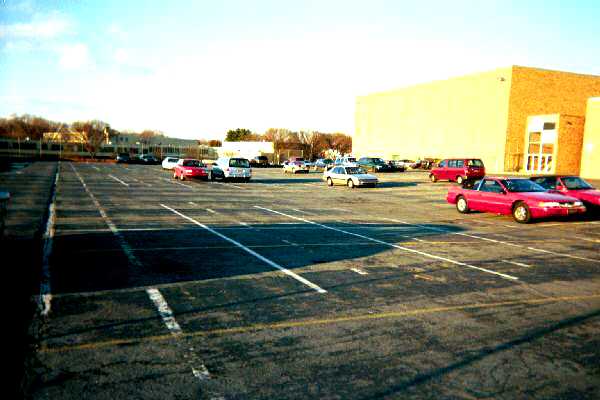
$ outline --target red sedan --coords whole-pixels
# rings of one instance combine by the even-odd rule
[[[208,180],[208,170],[205,164],[200,161],[196,159],[180,159],[174,169],[173,178],[178,178],[183,181],[187,178],[200,178],[204,180]]]
[[[549,176],[530,177],[531,180],[549,190],[553,190],[561,194],[576,198],[582,201],[589,210],[600,210],[600,190],[598,190],[581,178],[577,176],[572,176],[555,175]]]
[[[468,183],[461,187],[451,186],[447,195],[447,201],[452,204],[456,204],[457,210],[461,213],[467,213],[472,210],[510,215],[519,223],[527,223],[532,219],[577,214],[585,212],[586,208],[581,201],[576,198],[549,192],[543,187],[528,179],[522,178],[507,178],[488,177],[476,182],[472,186]]]

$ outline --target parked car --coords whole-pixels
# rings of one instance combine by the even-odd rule
[[[405,159],[401,159],[399,160],[393,160],[394,165],[398,168],[403,167],[405,170],[415,163],[413,160]]]
[[[334,165],[339,166],[349,166],[358,167],[357,161],[355,157],[351,156],[344,156],[342,157],[337,157],[335,161],[334,160]]]
[[[541,186],[549,190],[572,197],[576,198],[583,202],[588,211],[600,211],[600,190],[595,189],[595,188],[583,179],[577,176],[565,175],[554,175],[552,176],[543,176],[531,177],[530,179]]]
[[[314,162],[308,161],[309,160],[305,160],[304,163],[307,168],[309,168],[309,169],[314,167]]]
[[[326,158],[320,158],[315,161],[313,169],[315,170],[324,169],[322,170],[326,169],[327,166],[333,164],[334,161],[330,159]]]
[[[116,163],[128,163],[131,161],[130,158],[129,154],[125,153],[121,153],[116,156]]]
[[[252,173],[249,161],[245,158],[233,157],[220,157],[216,162],[217,167],[223,172],[223,180],[238,180],[248,182],[251,180]]]
[[[265,167],[269,166],[269,161],[267,156],[262,155],[258,156],[257,156],[250,160],[250,165],[256,167]]]
[[[435,167],[431,171],[429,177],[432,182],[436,182],[439,180],[444,180],[455,181],[461,185],[465,179],[479,179],[485,177],[485,168],[483,162],[479,159],[460,159],[447,159],[443,160]]]
[[[576,198],[548,192],[545,188],[526,178],[513,178],[487,177],[478,181],[466,181],[462,186],[450,186],[447,195],[447,203],[455,204],[459,213],[466,213],[473,211],[491,212],[499,214],[512,215],[516,222],[527,223],[532,219],[583,213],[586,209],[582,202]]]
[[[200,178],[204,180],[208,180],[208,172],[205,164],[200,161],[196,159],[179,159],[174,169],[173,178],[178,178],[183,181],[188,178]]]
[[[171,170],[174,169],[177,164],[179,160],[179,158],[177,157],[166,157],[162,162],[162,168],[167,170]]]
[[[207,165],[208,173],[208,179],[212,181],[215,181],[216,179],[225,180],[225,176],[224,171],[215,163],[214,163]]]
[[[369,174],[362,168],[353,166],[335,166],[325,171],[324,170],[323,179],[326,182],[328,186],[332,186],[336,184],[347,185],[350,189],[359,186],[377,186],[378,180],[376,176]]]
[[[283,166],[283,172],[286,173],[292,173],[294,174],[299,172],[304,173],[309,173],[309,169],[306,165],[304,161],[286,161]]]
[[[358,166],[361,167],[367,171],[376,172],[391,172],[392,168],[382,159],[377,157],[361,157],[357,162]]]
[[[388,160],[386,162],[392,172],[403,172],[407,169],[406,168],[403,164],[398,163],[397,160]]]
[[[131,162],[138,164],[151,165],[157,165],[161,163],[154,155],[150,154],[145,154],[141,155],[138,155],[131,160]]]

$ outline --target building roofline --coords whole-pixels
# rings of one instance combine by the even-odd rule
[[[600,75],[587,74],[565,71],[549,69],[512,64],[508,66],[500,67],[494,69],[469,73],[455,76],[451,76],[445,79],[438,79],[424,82],[420,82],[406,86],[402,86],[390,89],[356,96],[358,99],[375,95],[392,95],[403,90],[452,80],[464,78],[472,76],[496,72],[497,71],[503,71],[510,70],[511,73],[517,69],[551,72],[581,76],[599,78],[600,80]],[[504,77],[499,77],[500,80]]]

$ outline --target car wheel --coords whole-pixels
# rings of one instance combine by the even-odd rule
[[[352,190],[355,186],[354,183],[352,179],[350,179],[347,181],[347,185],[349,189],[350,187]]]
[[[464,183],[464,178],[461,176],[457,176],[456,178],[456,182],[460,185],[462,185],[463,181]]]
[[[526,203],[520,202],[514,206],[513,211],[513,217],[517,223],[528,223],[531,219],[531,213],[529,208]]]
[[[430,176],[429,177],[431,182],[433,183],[437,182],[437,178],[434,174],[430,174]]]
[[[329,176],[327,179],[327,185],[329,186],[333,186],[333,182],[331,178]]]
[[[177,178],[177,174],[175,171],[173,174],[173,178],[176,179]]]
[[[181,181],[184,181],[185,179],[185,177],[183,173],[181,173],[179,178],[180,178]]]
[[[209,173],[209,178],[211,181],[215,181],[216,179],[215,175],[214,175],[211,170]]]
[[[460,196],[457,198],[456,207],[459,213],[465,214],[469,213],[470,210],[469,209],[467,199],[462,196]]]

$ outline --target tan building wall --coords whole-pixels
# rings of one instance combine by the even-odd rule
[[[579,175],[584,126],[585,118],[580,116],[560,115],[559,119],[556,164],[555,174],[566,174]]]
[[[557,114],[563,117],[584,117],[587,98],[600,95],[600,76],[586,75],[516,66],[486,72],[361,97],[357,98],[355,134],[353,138],[353,148],[356,156],[370,155],[374,156],[406,158],[432,157],[436,158],[459,157],[475,157],[482,158],[489,172],[522,171],[526,163],[526,140],[528,116]],[[583,137],[583,126],[571,119],[569,126],[562,126],[563,132],[557,136],[555,165],[565,169],[574,170],[576,162],[571,158],[576,152],[576,136]]]
[[[512,80],[508,118],[508,128],[506,136],[506,142],[505,171],[512,171],[524,166],[523,162],[515,166],[515,160],[525,160],[525,150],[523,146],[523,136],[526,131],[527,118],[532,115],[555,114],[585,117],[587,98],[600,95],[600,76],[587,75],[517,66],[512,66]],[[560,162],[560,156],[570,154],[566,151],[558,153],[557,167]],[[570,131],[574,135],[583,136],[583,126],[580,132]],[[575,150],[571,146],[569,150]]]
[[[355,156],[380,156],[386,158],[394,157],[414,159],[421,157],[481,157],[488,168],[498,171],[503,169],[512,68],[502,68],[493,71],[419,85],[412,87],[357,98],[356,119],[356,130],[353,139],[353,151]]]
[[[600,179],[600,98],[590,98],[587,103],[586,116],[582,150],[580,173],[583,178],[592,179]]]

